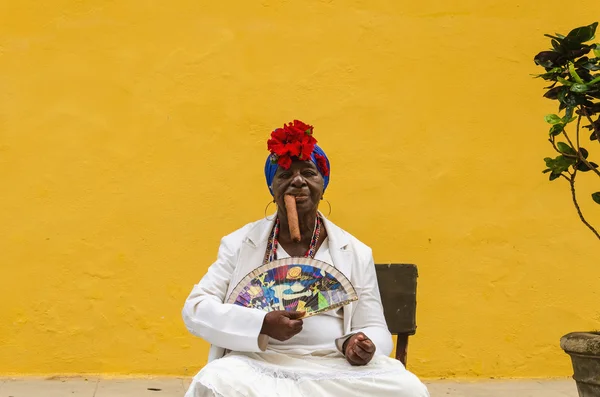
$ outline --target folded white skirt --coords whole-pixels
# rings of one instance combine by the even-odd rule
[[[376,355],[367,366],[351,366],[339,352],[324,356],[282,354],[270,351],[263,353],[249,353],[233,352],[220,359],[210,362],[195,376],[185,397],[314,397],[363,396],[429,397],[427,389],[417,377],[406,369],[399,361],[382,355]]]

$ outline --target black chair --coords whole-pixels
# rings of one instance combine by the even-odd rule
[[[407,355],[408,337],[415,334],[416,330],[416,297],[417,279],[418,275],[417,266],[412,264],[376,264],[376,272],[386,320],[389,330],[392,334],[398,336],[395,358],[399,360],[406,366],[407,362]]]

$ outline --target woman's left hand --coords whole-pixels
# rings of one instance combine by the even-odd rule
[[[359,366],[368,364],[371,360],[375,352],[376,348],[372,341],[363,333],[359,332],[348,339],[345,343],[345,356],[348,362],[352,365]]]

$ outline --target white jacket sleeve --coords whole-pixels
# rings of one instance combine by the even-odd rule
[[[357,293],[359,298],[353,311],[351,323],[351,333],[336,340],[336,347],[344,354],[342,348],[343,344],[350,336],[359,332],[363,332],[368,338],[372,340],[376,347],[376,354],[390,355],[393,349],[393,341],[385,320],[376,274],[372,251],[369,249],[367,257],[360,258],[361,262],[359,266],[360,273],[356,274],[353,284]]]
[[[264,335],[259,336],[266,312],[236,305],[223,303],[225,298],[237,259],[238,254],[242,243],[237,232],[233,234],[223,238],[219,249],[217,261],[210,266],[207,273],[193,289],[187,299],[182,312],[183,319],[186,326],[191,333],[204,339],[213,345],[235,351],[255,352],[264,351],[268,342],[268,337]]]

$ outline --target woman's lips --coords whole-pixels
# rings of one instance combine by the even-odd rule
[[[309,196],[295,196],[296,202],[300,202],[305,201],[309,199]]]

